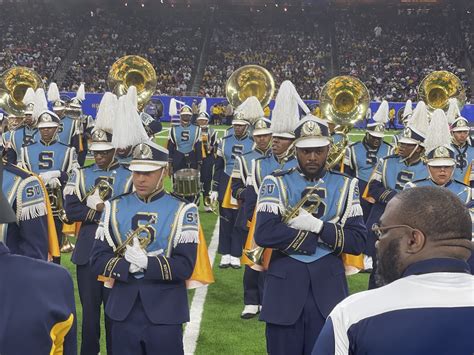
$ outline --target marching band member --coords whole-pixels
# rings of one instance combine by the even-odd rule
[[[185,105],[180,110],[180,124],[171,127],[167,147],[169,151],[170,165],[170,176],[182,169],[188,168],[197,169],[199,170],[202,163],[201,138],[200,127],[191,124],[192,110],[189,106]]]
[[[63,223],[59,218],[61,205],[59,201],[62,201],[62,194],[61,187],[65,185],[68,179],[68,174],[73,168],[77,167],[77,163],[75,149],[59,142],[57,133],[60,123],[59,117],[54,113],[45,109],[39,116],[38,123],[38,127],[40,132],[38,141],[23,147],[21,151],[21,155],[20,166],[24,167],[28,170],[39,175],[46,186],[52,199],[53,214],[58,236],[60,239]],[[55,259],[55,263],[60,261],[60,257]],[[61,240],[58,238],[58,243],[61,244]],[[34,105],[36,110],[37,104]]]
[[[343,253],[360,254],[365,246],[366,230],[359,201],[358,180],[336,172],[326,170],[325,165],[331,142],[327,122],[308,114],[295,129],[295,143],[298,166],[266,177],[261,184],[257,209],[255,240],[260,247],[274,248],[266,277],[261,320],[266,322],[267,351],[272,354],[306,354],[310,352],[326,318],[336,304],[348,295],[347,283],[344,272],[344,265],[339,255]]]
[[[404,188],[410,188],[418,186],[440,186],[445,187],[454,193],[464,204],[469,205],[472,200],[470,187],[461,181],[457,181],[454,177],[454,172],[456,163],[455,156],[451,143],[451,137],[448,122],[445,113],[441,110],[437,108],[432,115],[425,143],[427,162],[428,177],[407,183]]]
[[[87,128],[88,120],[83,114],[82,109],[82,104],[85,100],[85,87],[83,83],[81,83],[75,97],[65,104],[59,99],[59,90],[54,94],[51,100],[53,101],[53,111],[58,114],[61,120],[61,125],[59,129],[59,141],[69,146],[74,147],[78,156],[77,159],[80,166],[83,166],[87,155],[87,140],[85,136],[86,126]]]
[[[374,276],[376,271],[375,247],[376,237],[370,227],[377,222],[385,209],[386,204],[400,191],[404,188],[405,184],[412,181],[426,178],[427,174],[426,167],[422,160],[424,149],[423,145],[428,127],[428,113],[424,102],[419,102],[408,125],[398,143],[398,154],[388,156],[384,158],[380,159],[372,173],[364,193],[363,197],[373,204],[369,215],[366,222],[369,230],[368,235],[367,247],[364,253],[372,258],[373,264],[373,268],[369,282],[369,288],[376,287]]]
[[[0,241],[4,243],[9,249],[11,253],[46,260],[48,256],[48,238],[49,234],[47,216],[47,207],[44,192],[38,177],[10,163],[6,163],[4,169],[2,163],[3,177],[3,181],[2,190],[11,206],[16,213],[17,218],[14,223],[2,224],[0,231]]]
[[[118,115],[125,115],[117,110],[117,98],[113,94],[106,92],[102,99],[97,114],[95,127],[92,133],[92,142],[89,148],[94,155],[95,163],[86,167],[74,170],[64,190],[65,202],[65,210],[68,220],[72,222],[81,222],[76,245],[72,255],[72,262],[76,265],[77,281],[82,308],[82,331],[81,354],[96,354],[100,352],[100,323],[101,305],[106,303],[109,290],[103,286],[102,282],[97,281],[96,275],[92,272],[89,262],[96,231],[104,206],[105,201],[131,191],[130,171],[119,164],[115,157],[115,148],[112,143],[112,125]],[[109,319],[105,315],[105,322],[107,338],[107,352],[112,354],[110,335]],[[121,125],[115,125],[114,130],[125,130],[128,128]],[[125,116],[125,120],[130,118]]]
[[[367,124],[365,136],[362,141],[350,144],[345,150],[344,165],[344,172],[351,176],[356,177],[359,183],[359,190],[364,191],[366,187],[373,169],[379,160],[389,155],[392,148],[390,144],[384,142],[385,125],[389,118],[388,113],[389,106],[387,101],[383,100],[373,118],[374,122]],[[372,205],[362,198],[361,204],[364,214],[364,220],[366,220],[369,214],[371,206]]]
[[[401,119],[402,119],[402,123],[405,128],[407,127],[408,123],[412,116],[413,115],[412,102],[411,100],[407,100],[405,105]],[[402,132],[398,134],[393,136],[392,135],[393,139],[392,143],[393,147],[397,147],[399,139],[403,136],[403,132]]]
[[[196,261],[199,223],[197,207],[165,192],[163,188],[163,180],[167,173],[168,151],[147,139],[133,148],[133,159],[130,165],[135,192],[120,196],[106,203],[92,253],[91,264],[96,273],[112,279],[114,283],[109,296],[105,311],[112,321],[112,349],[114,354],[156,353],[171,354],[183,354],[182,333],[182,325],[190,319],[185,281],[191,276]]]
[[[452,147],[455,153],[456,167],[454,171],[454,178],[459,181],[469,182],[469,179],[471,163],[474,159],[474,147],[469,145],[468,141],[470,129],[467,119],[461,116],[457,117],[451,125],[452,139]]]
[[[235,112],[232,124],[235,132],[222,138],[218,145],[212,185],[212,190],[210,194],[211,202],[219,201],[220,222],[219,229],[219,240],[218,253],[222,255],[219,267],[226,268],[232,266],[236,268],[240,268],[240,258],[242,251],[242,241],[237,238],[233,238],[232,232],[236,219],[239,207],[237,201],[231,196],[231,176],[235,161],[235,157],[246,153],[252,150],[254,142],[250,136],[248,131],[250,123],[244,118],[239,106]]]
[[[255,142],[255,148],[250,151],[235,158],[234,168],[231,176],[232,182],[232,196],[244,207],[239,210],[233,230],[235,237],[242,239],[242,247],[245,242],[249,229],[247,226],[247,221],[245,209],[246,192],[251,187],[251,168],[255,159],[268,155],[271,151],[270,147],[272,134],[270,127],[270,121],[264,117],[264,112],[259,101],[255,96],[247,98],[244,106],[246,111],[245,115],[249,120],[254,122],[253,126],[252,135]],[[241,318],[248,319],[255,317],[260,311],[261,300],[263,291],[263,274],[250,268],[246,264],[243,278],[244,294],[244,309],[241,314]]]
[[[215,162],[215,156],[217,145],[217,133],[213,128],[209,126],[209,114],[206,112],[207,108],[206,100],[204,97],[200,104],[199,113],[196,119],[196,124],[201,128],[202,155],[203,159],[200,174],[201,172],[201,182],[203,186],[203,196],[205,202],[208,199],[211,188],[213,167]],[[211,207],[205,204],[204,209],[208,212],[212,211]]]
[[[5,355],[12,354],[58,354],[73,355],[77,354],[76,325],[76,317],[73,282],[67,270],[56,265],[20,255],[14,255],[0,238],[0,283],[2,287],[0,294],[0,303],[2,307],[0,322],[0,353]],[[6,196],[0,191],[0,227],[3,231],[7,226],[17,223],[17,218]],[[3,164],[0,164],[0,184],[4,187],[3,176]],[[20,329],[28,335],[27,339],[18,333]]]
[[[36,94],[31,87],[28,88],[22,101],[26,107],[24,114],[24,117],[15,117],[11,115],[8,115],[8,122],[17,120],[18,124],[9,127],[10,130],[4,134],[4,146],[6,149],[6,153],[7,161],[13,164],[17,164],[17,162],[20,152],[22,146],[33,142],[38,131],[37,124],[37,117],[33,117],[34,106],[36,100],[45,100],[44,93],[44,89],[38,88]]]

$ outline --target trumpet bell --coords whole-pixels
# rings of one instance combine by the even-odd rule
[[[244,252],[245,256],[254,264],[258,265],[259,266],[263,266],[263,257],[265,249],[265,248],[256,246],[258,247],[256,247],[252,249],[245,249]]]
[[[268,70],[258,65],[246,65],[239,68],[233,72],[227,81],[225,86],[226,96],[230,104],[235,108],[244,102],[248,97],[255,96],[260,102],[263,107],[267,106],[274,95],[275,89],[275,85],[273,77]]]
[[[446,71],[434,71],[426,76],[419,85],[418,92],[419,101],[420,100],[424,101],[430,111],[433,111],[437,109],[447,110],[450,98],[455,98],[460,110],[463,108],[466,100],[466,94],[465,89],[460,79],[453,73]]]
[[[155,91],[157,83],[157,77],[156,72],[151,63],[139,56],[133,55],[129,55],[120,58],[114,63],[110,69],[108,76],[108,88],[118,96],[125,95],[131,86],[135,86],[137,90],[138,102],[138,106],[141,110],[152,96]]]
[[[60,252],[63,253],[70,253],[74,250],[75,246],[73,243],[71,243],[68,237],[68,235],[63,235],[62,241],[62,245],[60,249]]]
[[[30,86],[34,90],[45,87],[40,76],[34,70],[24,67],[14,67],[5,71],[0,77],[0,108],[2,109],[10,115],[23,116],[26,107],[22,101],[27,90]]]

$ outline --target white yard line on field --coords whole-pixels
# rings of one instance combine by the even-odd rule
[[[204,304],[207,296],[208,286],[204,286],[196,289],[194,295],[191,305],[190,312],[190,322],[186,325],[183,336],[184,348],[184,354],[194,354],[197,345],[197,341],[199,336]],[[217,220],[208,250],[211,266],[213,265],[218,245],[219,227],[219,222]]]

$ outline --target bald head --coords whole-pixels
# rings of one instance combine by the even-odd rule
[[[399,201],[402,208],[397,209],[396,213],[403,223],[420,230],[423,231],[427,239],[431,240],[452,239],[464,239],[471,240],[472,230],[472,223],[469,211],[457,196],[446,188],[440,187],[418,187],[405,190],[397,194],[395,198]]]

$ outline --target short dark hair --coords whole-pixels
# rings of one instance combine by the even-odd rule
[[[401,204],[398,214],[401,220],[400,222],[422,231],[428,239],[436,240],[449,239],[464,239],[471,240],[472,236],[472,220],[468,209],[456,195],[446,188],[442,187],[414,187],[398,193],[395,197],[400,200]]]

